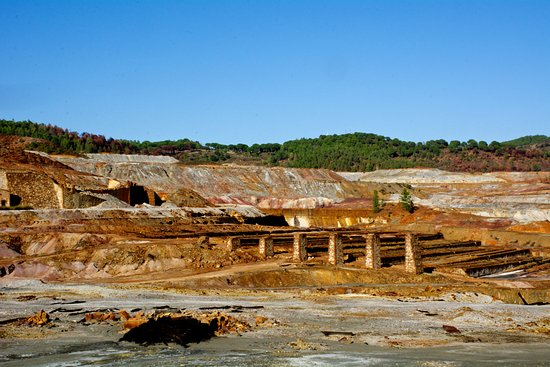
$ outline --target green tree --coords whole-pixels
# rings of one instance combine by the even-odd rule
[[[449,144],[448,146],[449,150],[451,153],[455,153],[459,151],[461,149],[461,145],[460,141],[454,140],[452,140]]]
[[[403,190],[400,196],[400,202],[403,209],[411,214],[414,210],[414,204],[412,200],[412,197],[410,193],[407,189],[408,188],[403,188]]]
[[[485,151],[489,151],[490,149],[488,143],[484,141],[479,141],[478,144],[478,148],[481,150]]]
[[[474,149],[478,148],[478,142],[476,140],[472,139],[470,139],[469,141],[468,139],[467,145],[467,149]]]
[[[380,212],[384,206],[384,200],[380,199],[380,195],[378,195],[378,190],[374,190],[372,193],[372,209],[373,213],[380,213]]]
[[[373,194],[373,212],[375,213],[379,213],[381,210],[381,203],[379,197],[378,191],[374,189]]]

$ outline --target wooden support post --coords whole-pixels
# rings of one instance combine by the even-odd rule
[[[416,235],[409,233],[405,235],[405,270],[410,273],[416,274],[420,274],[423,272],[422,259],[421,260],[422,248],[420,243],[419,243]]]
[[[336,265],[343,265],[344,262],[343,255],[342,238],[340,234],[336,233],[331,233],[329,236],[329,264]]]
[[[270,236],[264,236],[259,238],[259,253],[261,257],[266,258],[271,257],[274,255],[273,242],[273,238]]]
[[[296,233],[295,235],[294,233],[293,252],[293,261],[296,262],[302,262],[306,260],[307,258],[306,247],[307,243],[307,239],[305,234],[303,233]]]
[[[365,264],[367,268],[372,269],[380,269],[382,266],[381,262],[380,249],[380,238],[379,234],[371,233],[366,234],[366,254],[365,252],[366,257]]]
[[[241,242],[239,237],[229,237],[227,241],[227,248],[229,251],[233,251],[237,248],[240,247]]]

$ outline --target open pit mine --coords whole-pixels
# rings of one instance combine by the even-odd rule
[[[323,169],[301,169],[224,165],[187,166],[170,157],[108,154],[88,154],[78,157],[53,155],[22,150],[0,157],[0,332],[0,362],[19,366],[66,362],[76,350],[108,366],[113,355],[124,363],[149,364],[148,355],[127,346],[130,342],[149,345],[160,342],[187,345],[224,334],[229,348],[216,341],[210,346],[224,351],[214,365],[242,361],[230,358],[235,350],[256,350],[251,358],[268,358],[269,363],[305,362],[315,354],[341,353],[358,359],[371,348],[431,348],[433,360],[443,362],[449,359],[438,346],[460,351],[474,343],[491,349],[498,360],[508,345],[525,344],[525,354],[517,354],[518,363],[526,365],[549,357],[540,347],[550,341],[550,176],[548,172],[451,173],[433,169],[382,170],[366,173],[335,172]],[[404,187],[411,192],[415,210],[411,213],[402,209],[399,200]],[[430,362],[411,352],[402,352],[403,361]],[[374,214],[372,198],[376,189],[382,201],[381,210]],[[36,348],[36,340],[48,340],[25,358],[22,348]],[[185,361],[199,366],[197,356],[206,350],[199,349]],[[86,350],[83,344],[110,342]],[[378,359],[384,363],[385,349],[378,349]],[[177,361],[165,355],[168,364]]]

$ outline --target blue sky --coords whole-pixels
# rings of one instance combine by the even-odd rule
[[[87,131],[117,138],[149,140],[188,138],[202,142],[237,143],[278,142],[304,137],[355,132],[370,132],[416,142],[433,139],[502,141],[525,135],[550,134],[550,1],[463,0],[407,1],[306,1],[235,1],[10,1],[0,0],[0,118],[51,123],[79,132]]]

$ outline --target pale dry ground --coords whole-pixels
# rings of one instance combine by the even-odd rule
[[[43,308],[47,313],[59,307],[89,310],[103,308],[131,310],[137,308],[148,309],[165,305],[181,309],[229,305],[262,306],[261,309],[247,311],[241,316],[252,323],[257,314],[272,320],[268,328],[260,327],[252,332],[259,336],[283,336],[290,341],[299,338],[313,344],[334,341],[394,347],[416,347],[468,343],[526,343],[550,341],[550,306],[525,306],[505,304],[489,296],[474,292],[446,290],[445,285],[441,286],[442,291],[436,296],[396,296],[390,291],[380,294],[355,294],[345,290],[342,294],[330,294],[317,288],[307,288],[288,290],[244,290],[240,288],[191,290],[178,289],[162,290],[149,288],[143,285],[129,287],[92,285],[53,284],[24,280],[2,280],[0,291],[0,319],[28,316]],[[60,328],[45,329],[22,327],[31,331],[22,337],[59,337]],[[450,334],[444,331],[442,325],[451,325],[459,329],[462,333]],[[350,332],[354,335],[337,334],[333,336],[324,336],[320,331]],[[4,338],[17,337],[17,332],[4,328]],[[66,332],[78,332],[79,326],[71,325]],[[68,318],[74,321],[81,319],[80,315]],[[58,313],[56,316],[64,320],[67,316]]]
[[[157,279],[135,278],[115,281],[109,285],[91,284],[46,283],[41,281],[3,278],[0,282],[0,320],[29,316],[40,310],[48,311],[54,320],[52,327],[37,327],[0,325],[0,363],[7,366],[70,365],[172,365],[186,361],[185,365],[242,365],[245,360],[255,360],[254,365],[279,366],[344,364],[349,365],[386,365],[394,362],[399,354],[408,366],[413,359],[419,365],[470,365],[451,362],[457,358],[493,366],[497,360],[528,365],[541,365],[550,358],[550,306],[523,306],[503,303],[476,291],[477,283],[470,288],[438,275],[411,276],[396,269],[385,269],[376,276],[369,274],[370,286],[340,284],[348,279],[358,279],[355,269],[315,269],[272,262],[237,265],[222,269],[184,274],[168,273]],[[223,308],[240,306],[239,312],[230,314],[252,325],[252,330],[243,334],[222,337],[190,347],[188,353],[178,346],[154,346],[145,348],[118,342],[122,328],[120,323],[86,325],[79,323],[85,313],[100,309],[154,311],[168,306],[177,309]],[[323,287],[302,285],[306,276],[321,279],[330,277],[331,286]],[[297,280],[293,287],[272,287],[273,279],[283,279],[287,285]],[[253,281],[264,284],[264,288],[244,288],[237,284]],[[448,333],[443,325],[455,327],[460,333]],[[391,278],[394,284],[378,284]],[[506,352],[511,349],[517,350],[513,355]]]

